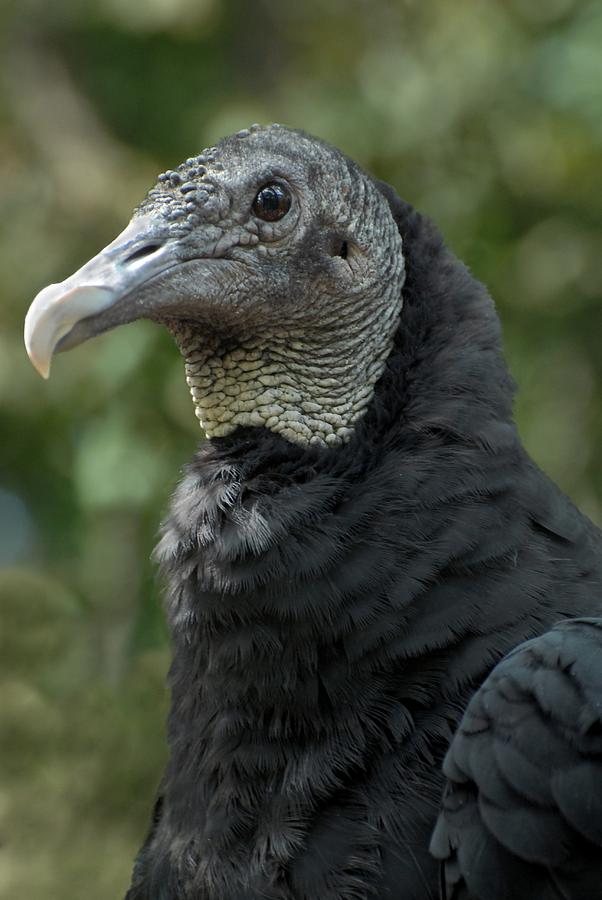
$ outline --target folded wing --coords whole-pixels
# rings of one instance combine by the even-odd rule
[[[543,635],[519,646],[498,664],[470,702],[445,759],[444,772],[448,780],[438,821],[432,838],[431,851],[441,862],[441,896],[446,900],[602,900],[602,618],[565,620]]]

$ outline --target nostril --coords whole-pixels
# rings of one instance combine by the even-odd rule
[[[127,263],[133,262],[150,255],[162,247],[162,243],[149,243],[139,248],[128,256],[124,261]]]

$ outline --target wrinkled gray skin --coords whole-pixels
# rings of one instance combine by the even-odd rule
[[[336,149],[302,133],[274,125],[242,131],[160,177],[121,236],[72,277],[39,293],[28,315],[25,338],[34,364],[47,375],[52,350],[65,350],[102,331],[143,316],[163,323],[172,331],[185,358],[188,382],[198,417],[208,437],[226,436],[239,425],[264,426],[296,443],[335,446],[347,441],[358,418],[364,413],[389,353],[400,310],[404,272],[400,236],[387,204],[368,176]],[[279,222],[265,222],[253,214],[252,204],[260,188],[273,182],[284,186],[292,196],[291,208]]]

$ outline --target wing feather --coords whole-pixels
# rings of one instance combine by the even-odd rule
[[[440,813],[431,843],[431,851],[442,863],[442,897],[451,900],[602,900],[602,619],[564,620],[544,635],[522,644],[499,663],[471,700],[448,751],[443,767],[447,782]]]

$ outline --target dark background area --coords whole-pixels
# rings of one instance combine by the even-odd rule
[[[163,726],[167,700],[163,685],[169,656],[150,554],[167,500],[200,435],[183,376],[183,365],[169,337],[149,323],[137,323],[55,359],[51,380],[44,384],[28,363],[22,343],[22,324],[29,302],[42,286],[67,276],[114,237],[160,171],[249,123],[277,121],[316,133],[339,146],[438,222],[452,247],[491,289],[503,322],[507,355],[520,389],[516,413],[526,445],[538,463],[597,521],[602,522],[602,334],[602,4],[569,0],[513,0],[477,3],[466,0],[309,0],[304,3],[231,0],[53,0],[4,0],[0,6],[0,665],[2,680],[0,703],[0,897],[30,900],[98,900],[123,896],[135,851],[140,845],[165,754]]]

